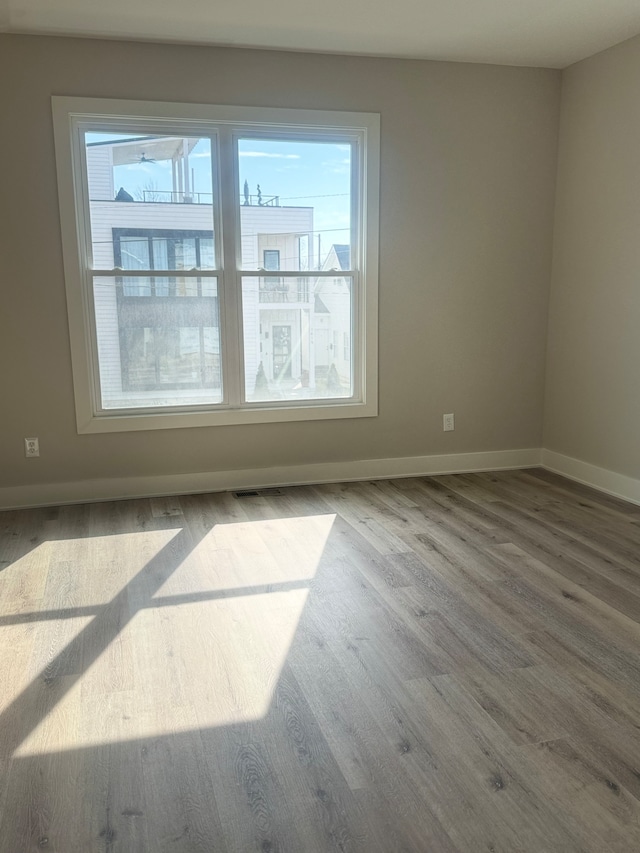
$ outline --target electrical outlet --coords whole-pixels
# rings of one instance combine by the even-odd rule
[[[443,414],[443,431],[452,431],[455,429],[454,420],[454,413]]]
[[[25,448],[25,457],[39,457],[39,441],[37,437],[30,438],[24,438]]]

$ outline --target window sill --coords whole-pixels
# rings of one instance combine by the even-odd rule
[[[79,434],[88,434],[205,427],[250,424],[258,424],[342,419],[378,416],[377,402],[357,403],[351,401],[343,403],[332,401],[331,404],[323,404],[266,408],[222,409],[214,411],[168,412],[163,413],[155,412],[137,414],[104,414],[85,417],[78,413],[77,425]]]

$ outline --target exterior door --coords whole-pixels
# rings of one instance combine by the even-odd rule
[[[292,373],[291,366],[292,356],[291,325],[275,325],[272,327],[273,361],[273,375],[275,380],[291,378]]]

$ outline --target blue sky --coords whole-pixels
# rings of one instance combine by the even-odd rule
[[[239,157],[240,197],[242,203],[244,181],[248,181],[252,202],[256,204],[257,186],[261,188],[263,203],[274,196],[279,196],[281,205],[313,206],[314,210],[314,229],[322,234],[322,256],[326,254],[332,243],[349,243],[350,204],[349,200],[351,149],[347,144],[247,138],[239,140],[238,149]],[[171,162],[159,160],[155,163],[145,162],[118,166],[113,170],[116,190],[121,186],[137,199],[141,190],[154,188],[160,191],[172,190]],[[211,194],[211,168],[210,145],[208,139],[200,139],[192,151],[188,160],[194,177],[195,192]],[[92,133],[87,135],[87,142],[107,141],[126,138],[125,134]]]

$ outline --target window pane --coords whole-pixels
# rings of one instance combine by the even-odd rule
[[[116,259],[120,268],[133,270],[150,269],[149,245],[148,240],[136,237],[123,237],[120,241],[118,255]],[[136,277],[123,277],[124,294],[134,296],[151,295],[151,281]]]
[[[150,269],[149,244],[147,239],[131,236],[123,236],[120,242],[120,265],[123,269],[142,270]]]
[[[346,143],[273,139],[242,138],[238,141],[242,265],[246,270],[275,269],[294,271],[307,271],[315,269],[350,270],[351,232],[351,180],[352,146]],[[274,265],[277,256],[278,266]]]
[[[243,280],[243,312],[245,379],[245,393],[248,401],[293,400],[343,398],[353,396],[352,337],[352,281],[350,277],[329,278],[304,276],[279,278],[280,283],[274,290],[269,277],[245,276]]]
[[[207,295],[189,298],[155,295],[140,297],[150,279],[95,277],[94,282],[94,300],[102,407],[106,409],[203,405],[222,402],[219,311],[216,279],[207,279]]]
[[[199,238],[200,258],[199,268],[204,269],[215,269],[215,259],[213,241],[211,238],[201,237]]]
[[[196,257],[196,242],[195,238],[185,236],[180,239],[176,239],[174,244],[175,258],[175,267],[178,269],[192,269],[197,266]]]
[[[93,259],[94,269],[109,269],[119,266],[129,269],[137,268],[118,261],[114,232],[145,231],[145,239],[155,235],[169,241],[164,244],[166,269],[196,267],[196,237],[192,234],[181,241],[179,232],[199,232],[210,240],[207,258],[208,268],[215,268],[212,180],[212,152],[210,139],[190,137],[88,132],[85,138]],[[160,268],[162,245],[154,243],[154,266]],[[179,233],[173,245],[167,235],[171,230]]]
[[[279,250],[264,250],[264,258],[263,265],[266,270],[280,270],[280,254]]]
[[[170,266],[168,251],[168,240],[165,238],[152,237],[153,259],[152,269],[168,269]],[[165,277],[154,277],[153,282],[155,286],[155,295],[160,296],[168,296],[170,292],[170,280]]]
[[[277,250],[264,250],[263,266],[267,270],[280,270],[280,252]],[[274,291],[281,290],[282,279],[278,277],[269,276],[264,278],[264,285]]]

